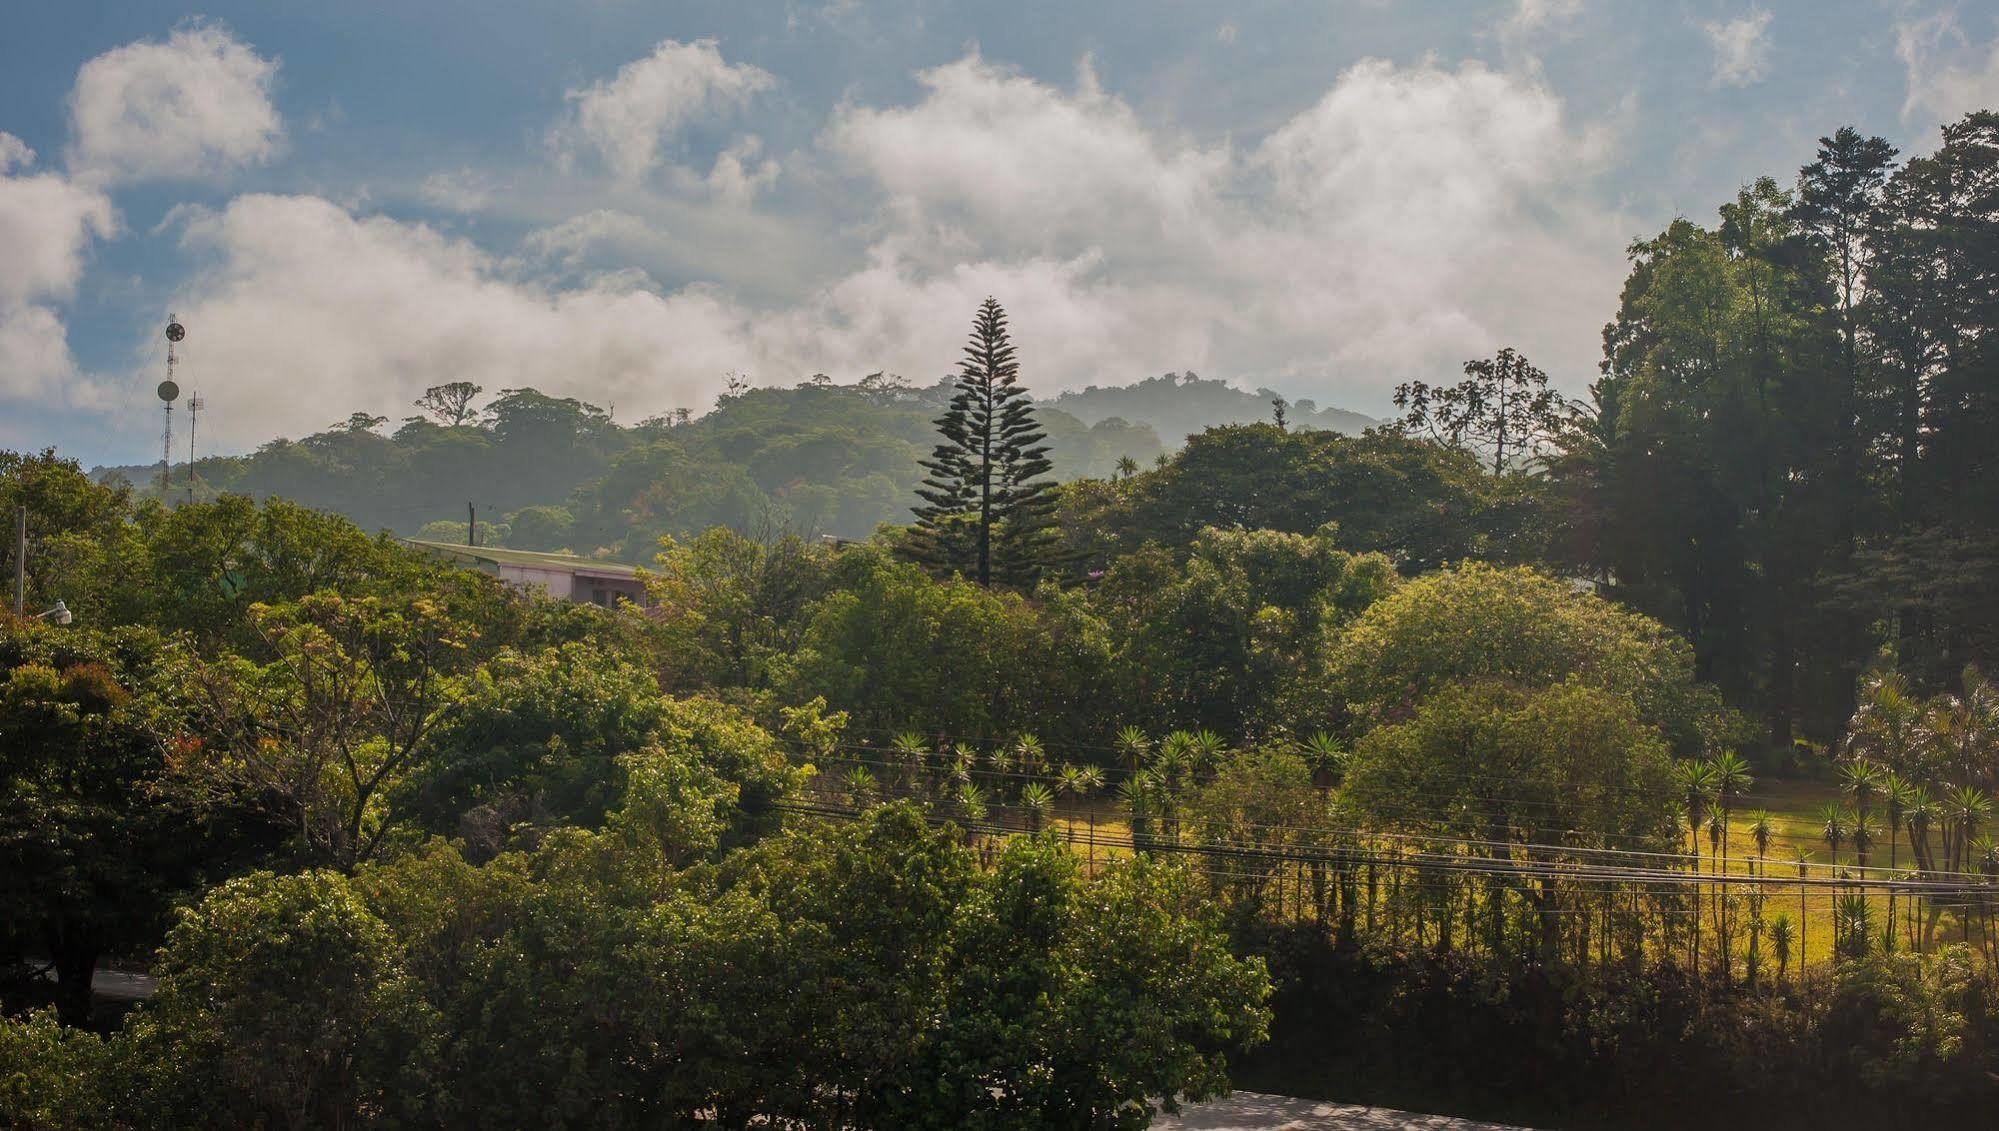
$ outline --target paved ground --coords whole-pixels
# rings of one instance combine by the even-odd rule
[[[101,969],[94,971],[92,986],[93,993],[98,997],[118,1001],[140,1001],[152,997],[156,987],[155,979],[149,975]]]
[[[1521,1129],[1444,1117],[1243,1092],[1237,1092],[1225,1099],[1185,1109],[1180,1117],[1161,1116],[1152,1126],[1161,1131],[1401,1131],[1408,1128],[1424,1131],[1517,1131]]]
[[[101,999],[123,1002],[146,1000],[153,996],[156,988],[156,980],[148,974],[119,971],[99,966],[93,973],[92,990],[94,995]],[[53,970],[45,970],[41,975],[45,980],[54,981]],[[39,959],[29,961],[40,963]]]

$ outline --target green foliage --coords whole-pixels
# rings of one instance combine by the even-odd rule
[[[327,871],[290,876],[254,873],[227,882],[182,915],[155,965],[160,990],[121,1036],[144,1083],[137,1107],[145,1122],[173,1126],[344,1126],[364,1116],[385,1123],[421,1121],[432,1100],[422,1071],[438,1038],[438,1018],[404,965],[394,935],[341,876]]]
[[[1672,764],[1664,743],[1624,697],[1573,680],[1533,691],[1499,681],[1452,686],[1425,699],[1408,720],[1375,728],[1356,744],[1347,772],[1344,798],[1375,824],[1407,827],[1501,844],[1669,848],[1674,825]]]
[[[1243,738],[1288,731],[1295,701],[1325,680],[1325,643],[1363,610],[1395,586],[1395,574],[1385,558],[1342,553],[1330,530],[1307,536],[1273,532],[1202,530],[1180,563],[1159,551],[1123,558],[1102,580],[1094,606],[1102,612],[1116,646],[1113,658],[1127,715],[1160,726],[1213,730]]]
[[[1650,619],[1531,569],[1468,564],[1410,581],[1368,608],[1334,646],[1331,683],[1355,733],[1395,719],[1434,693],[1455,684],[1497,680],[1529,688],[1553,686],[1571,680],[1627,699],[1640,720],[1660,728],[1676,750],[1696,751],[1730,724],[1717,703],[1695,682],[1693,656],[1684,642]]]
[[[520,509],[508,516],[504,537],[505,544],[511,547],[539,551],[559,551],[568,549],[574,520],[566,507],[538,505]]]
[[[195,880],[196,847],[212,832],[211,816],[170,792],[173,752],[185,742],[178,692],[185,677],[184,654],[145,629],[54,628],[39,622],[0,622],[0,876],[0,960],[17,961],[30,953],[52,960],[59,981],[58,1002],[72,1024],[88,1018],[90,977],[99,957],[148,946],[163,928],[166,909],[181,887]]]
[[[932,580],[921,570],[870,546],[844,552],[839,559],[839,586],[812,606],[797,653],[788,659],[773,684],[783,702],[802,702],[818,695],[850,715],[862,731],[889,733],[915,723],[957,736],[997,738],[1033,729],[1059,734],[1063,741],[1111,721],[1076,718],[1076,708],[1091,701],[1110,649],[1100,622],[1078,596],[1051,593],[1035,600],[957,579]]]
[[[1466,557],[1519,558],[1536,553],[1537,505],[1529,483],[1488,478],[1471,454],[1381,428],[1354,436],[1253,424],[1214,428],[1189,438],[1187,446],[1158,468],[1114,483],[1082,482],[1065,486],[1058,520],[1070,551],[1100,567],[1151,542],[1175,549],[1187,548],[1206,528],[1264,530],[1307,535],[1330,531],[1337,547],[1349,552],[1384,552],[1403,572],[1414,574]]]
[[[1989,1031],[1993,1005],[1990,982],[1980,978],[1969,949],[1950,945],[1933,954],[1871,953],[1841,967],[1826,1024],[1835,1035],[1841,1061],[1852,1066],[1871,1086],[1946,1099],[1978,1087],[1989,1077],[1994,1054]]]
[[[621,789],[615,759],[648,745],[661,729],[667,709],[650,674],[635,663],[602,647],[578,642],[532,654],[504,651],[475,672],[450,714],[425,738],[425,754],[398,785],[397,805],[435,831],[460,833],[489,853],[501,847],[497,836],[517,822],[597,825]]]
[[[791,537],[765,544],[728,529],[715,528],[685,542],[669,539],[661,543],[657,572],[648,577],[653,619],[659,624],[666,686],[678,690],[767,689],[781,660],[799,647],[809,604],[830,586],[830,554]]]
[[[292,827],[300,860],[350,869],[376,852],[398,830],[398,816],[390,807],[398,785],[423,757],[432,734],[454,709],[470,659],[468,645],[477,630],[453,618],[441,603],[423,595],[390,602],[375,597],[347,598],[324,592],[283,606],[252,606],[251,619],[273,659],[261,664],[237,655],[201,665],[195,672],[203,725],[212,737],[187,761],[187,772],[211,792],[245,798]]]
[[[114,1125],[110,1110],[124,1083],[114,1049],[98,1034],[61,1025],[51,1011],[36,1011],[23,1018],[0,1016],[0,1124],[37,1131],[89,1131]]]

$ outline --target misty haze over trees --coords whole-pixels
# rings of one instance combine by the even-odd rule
[[[438,385],[415,406],[424,410],[397,423],[363,414],[299,440],[274,440],[246,457],[203,457],[196,467],[197,498],[233,491],[260,497],[274,495],[344,514],[363,527],[462,542],[467,502],[476,505],[487,541],[522,549],[600,552],[642,563],[660,534],[691,535],[712,525],[865,539],[882,522],[909,522],[922,458],[934,440],[932,420],[949,402],[948,382],[920,388],[892,374],[875,373],[846,385],[819,374],[788,388],[737,384],[706,414],[679,413],[621,425],[603,407],[524,389],[484,390],[467,381]],[[1205,426],[1269,419],[1271,392],[1248,392],[1189,373],[1062,395],[1036,407],[1057,478],[1109,478],[1124,459],[1145,467]],[[1294,424],[1356,432],[1374,422],[1364,416],[1302,404],[1291,409]],[[102,468],[96,474],[123,477],[144,492],[158,489],[158,466]],[[185,462],[174,464],[174,492],[186,495]]]

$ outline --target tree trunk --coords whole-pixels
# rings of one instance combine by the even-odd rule
[[[99,957],[98,949],[88,942],[62,940],[55,945],[51,956],[56,977],[55,1005],[62,1022],[78,1027],[87,1024],[91,1016],[93,1003],[92,989],[95,966]]]

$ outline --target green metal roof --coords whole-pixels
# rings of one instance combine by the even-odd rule
[[[501,565],[511,565],[628,577],[634,577],[639,567],[631,564],[564,554],[538,552],[514,549],[412,539],[403,539],[409,545],[434,552]]]

